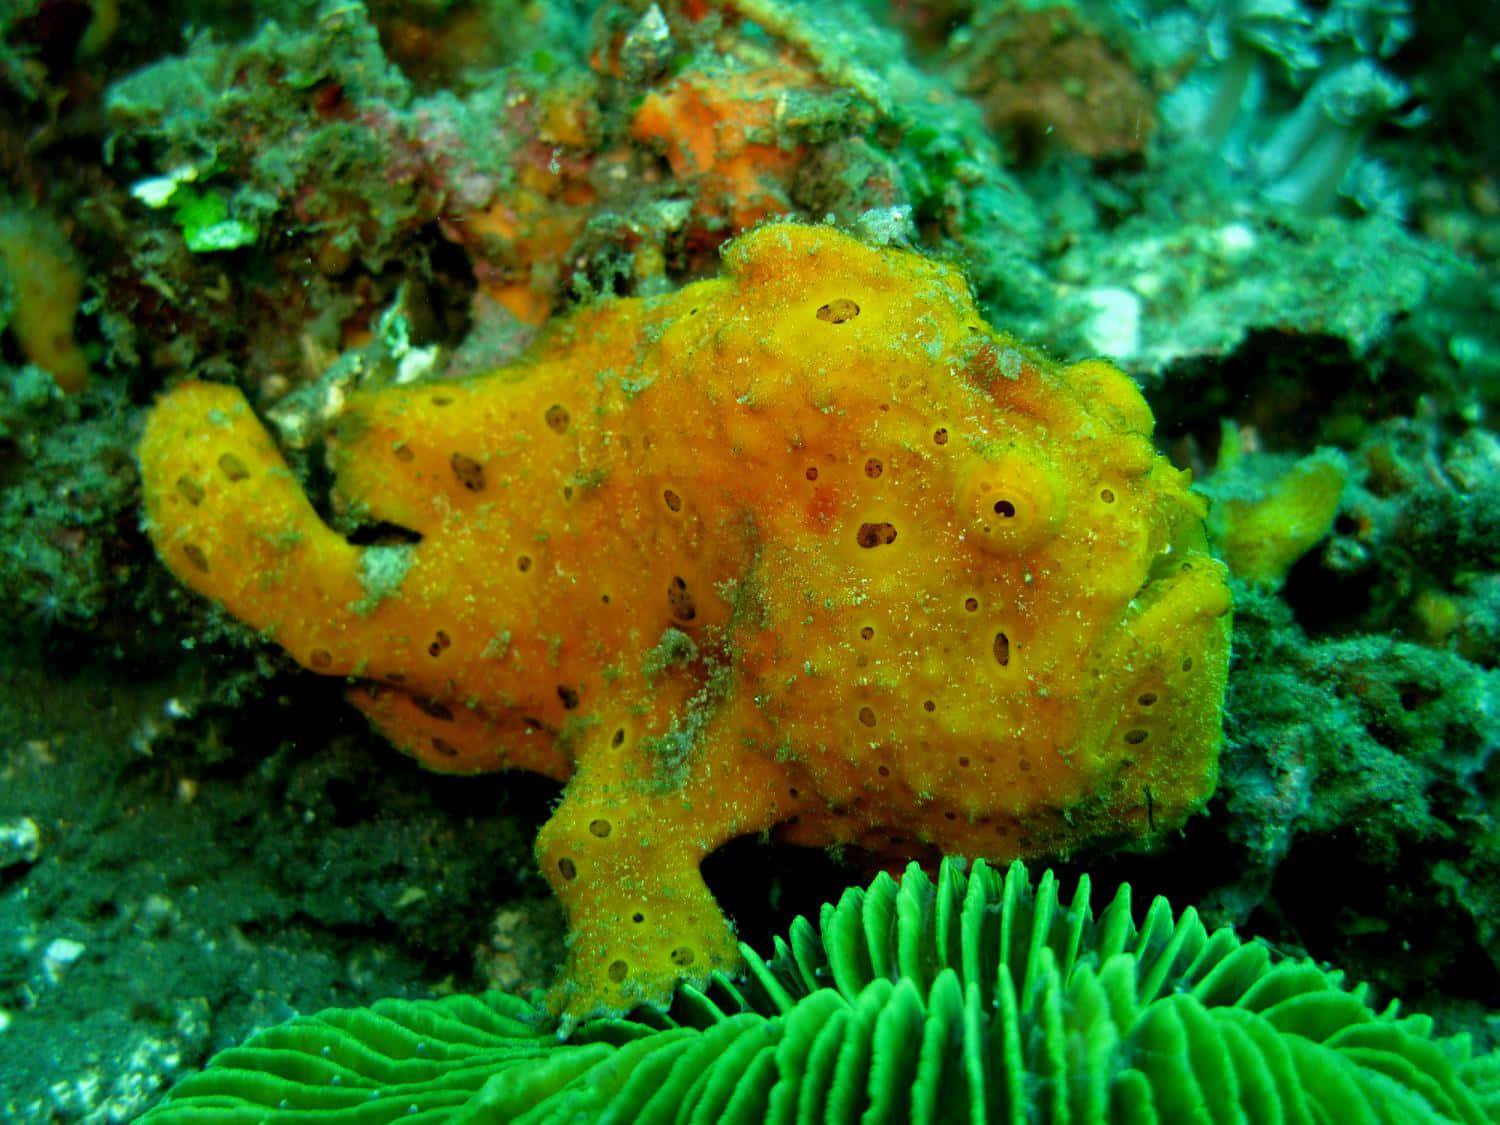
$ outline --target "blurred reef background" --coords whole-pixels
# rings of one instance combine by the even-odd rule
[[[1105,894],[1118,882],[1324,961],[1491,1047],[1500,1036],[1500,444],[1492,424],[1500,383],[1500,6],[1392,0],[657,0],[240,0],[3,0],[0,20],[0,1117],[16,1122],[129,1121],[210,1054],[298,1011],[492,986],[519,992],[545,984],[561,953],[561,920],[530,854],[558,787],[533,776],[436,777],[389,749],[340,698],[340,684],[309,675],[168,576],[141,531],[134,445],[152,396],[184,376],[234,382],[249,394],[310,482],[322,480],[321,428],[349,386],[464,377],[515,358],[549,316],[610,296],[659,294],[716,271],[720,245],[763,219],[796,216],[961,263],[990,322],[1065,359],[1108,356],[1139,380],[1156,414],[1159,445],[1213,498],[1212,534],[1236,576],[1235,633],[1220,787],[1207,812],[1156,853],[1064,856]],[[708,879],[752,943],[864,875],[860,859],[743,840],[710,861]]]

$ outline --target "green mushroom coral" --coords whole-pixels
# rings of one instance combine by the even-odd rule
[[[913,863],[899,882],[885,874],[821,910],[821,934],[800,917],[767,961],[747,949],[744,979],[714,978],[704,992],[683,987],[670,1013],[591,1021],[559,1041],[529,1004],[502,993],[379,1003],[367,1010],[331,1010],[265,1031],[178,1085],[145,1123],[436,1122],[1246,1122],[1482,1122],[1500,1120],[1500,1056],[1472,1056],[1466,1037],[1433,1038],[1431,1019],[1371,1009],[1362,987],[1346,988],[1340,974],[1239,939],[1226,928],[1209,934],[1191,907],[1178,915],[1159,897],[1136,925],[1127,886],[1095,918],[1086,877],[1066,906],[1050,870],[1033,886],[1021,863],[1006,870],[944,860],[934,883]]]

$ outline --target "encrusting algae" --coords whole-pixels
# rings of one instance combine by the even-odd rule
[[[529,769],[566,782],[563,799],[537,841],[537,857],[568,913],[568,961],[553,1002],[570,1019],[666,1000],[674,984],[738,962],[731,930],[699,874],[700,860],[729,839],[775,826],[794,844],[856,843],[886,857],[930,850],[1003,859],[1155,834],[1181,824],[1215,787],[1231,606],[1223,567],[1206,553],[1203,502],[1151,445],[1152,414],[1128,377],[1100,360],[1060,367],[983,323],[958,273],[912,253],[869,247],[831,229],[778,223],[742,236],[726,250],[723,275],[661,298],[601,301],[556,324],[521,362],[477,379],[355,393],[331,438],[336,505],[355,518],[409,528],[418,543],[356,547],[322,523],[243,397],[231,387],[187,382],[154,407],[140,449],[149,529],[162,558],[180,579],[269,636],[311,671],[353,678],[352,701],[400,748],[441,772]]]

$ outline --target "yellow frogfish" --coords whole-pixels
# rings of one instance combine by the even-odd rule
[[[854,844],[885,857],[939,851],[1000,860],[1152,836],[1181,825],[1215,786],[1231,605],[1224,568],[1206,552],[1203,502],[1151,445],[1152,414],[1130,378],[1102,360],[1060,365],[984,323],[958,271],[910,252],[868,246],[831,228],[779,223],[742,235],[725,251],[722,275],[659,298],[602,300],[555,323],[521,361],[480,378],[355,392],[328,436],[335,508],[348,520],[406,528],[410,542],[356,546],[323,523],[245,399],[233,387],[190,381],[168,392],[151,411],[139,452],[149,533],[171,572],[322,674],[347,678],[353,703],[398,747],[438,772],[537,771],[566,784],[535,851],[568,916],[567,961],[552,1002],[569,1019],[667,1001],[674,985],[738,963],[732,929],[700,876],[700,861],[729,839],[774,828],[791,844]]]

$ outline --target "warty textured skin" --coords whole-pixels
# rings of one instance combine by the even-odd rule
[[[355,547],[321,521],[243,397],[229,386],[183,383],[153,408],[140,450],[149,528],[162,558],[181,580],[267,635],[313,672],[352,678],[351,699],[393,743],[437,771],[535,770],[567,784],[537,843],[538,861],[568,912],[568,962],[553,999],[568,1019],[667,1000],[673,985],[737,963],[733,933],[699,875],[699,861],[730,838],[775,827],[796,844],[856,843],[886,857],[939,851],[1002,860],[1154,835],[1182,824],[1215,787],[1231,605],[1223,567],[1206,553],[1202,501],[1151,445],[1152,414],[1128,377],[1100,360],[1060,366],[983,323],[958,272],[908,252],[868,247],[830,228],[776,223],[740,237],[726,252],[723,275],[663,298],[602,301],[558,322],[520,363],[475,380],[356,392],[330,438],[336,505],[354,519],[398,525],[422,537],[413,545]]]

